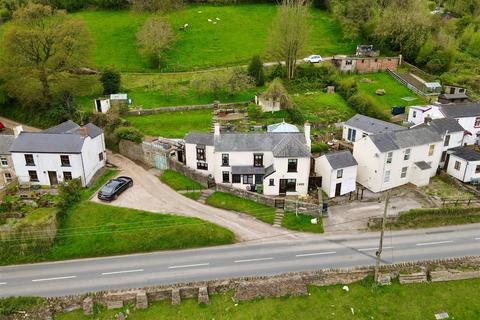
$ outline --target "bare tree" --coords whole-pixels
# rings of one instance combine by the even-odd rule
[[[272,56],[279,61],[284,61],[286,66],[288,79],[293,79],[295,72],[297,60],[304,52],[306,48],[309,31],[308,19],[310,15],[308,2],[300,0],[283,0],[279,6],[276,18],[274,20],[271,30],[269,42],[269,51]]]
[[[168,49],[175,38],[175,35],[169,22],[160,17],[150,17],[137,34],[137,41],[141,51],[145,55],[149,58],[152,65],[157,68],[159,67],[163,53]]]

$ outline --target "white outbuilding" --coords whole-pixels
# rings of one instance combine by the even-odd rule
[[[321,177],[321,183],[322,189],[330,198],[343,195],[356,190],[357,163],[350,151],[346,150],[326,154],[316,159],[315,160],[315,172],[317,176]]]
[[[107,113],[110,109],[111,105],[110,103],[110,99],[106,98],[96,98],[94,102],[94,113]]]
[[[463,182],[468,183],[472,182],[472,180],[480,180],[480,153],[477,152],[468,147],[458,147],[449,150],[446,161],[445,166],[447,173]]]

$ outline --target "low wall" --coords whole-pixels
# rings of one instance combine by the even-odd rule
[[[190,168],[189,168],[182,163],[170,158],[167,158],[167,160],[168,168],[178,172],[188,177],[189,178],[198,182],[204,186],[208,186],[208,176],[202,174],[197,171]]]
[[[214,104],[205,104],[203,105],[197,105],[175,106],[170,106],[154,108],[134,110],[130,110],[123,113],[123,114],[128,115],[148,115],[160,113],[180,111],[199,110],[210,109],[214,109]],[[248,102],[238,102],[236,103],[222,103],[218,104],[218,108],[232,108],[238,106],[243,106],[248,105]]]

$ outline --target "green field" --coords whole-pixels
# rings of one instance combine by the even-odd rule
[[[212,110],[207,109],[205,110],[201,110],[183,111],[160,113],[152,115],[136,116],[124,116],[123,118],[127,120],[135,127],[146,135],[153,136],[159,136],[173,138],[183,138],[185,134],[191,131],[197,131],[210,132],[211,126]]]
[[[329,94],[321,92],[311,92],[310,96],[302,93],[292,95],[293,102],[302,112],[306,120],[316,123],[317,122],[325,124],[329,124],[346,120],[355,114],[355,112],[339,94]]]
[[[165,170],[160,177],[161,181],[166,184],[174,190],[178,191],[181,190],[201,190],[206,188],[197,182],[173,170]],[[193,193],[195,192],[190,192]]]
[[[309,286],[309,296],[260,299],[238,303],[232,300],[232,292],[211,296],[209,306],[198,306],[196,299],[183,300],[179,306],[172,306],[170,301],[152,303],[147,310],[133,311],[132,307],[124,307],[130,309],[129,320],[186,319],[196,319],[205,320],[218,319],[247,320],[251,319],[262,320],[276,319],[280,320],[301,319],[336,320],[358,319],[363,320],[379,319],[384,320],[422,320],[435,319],[435,314],[443,311],[448,312],[450,319],[473,320],[480,320],[480,303],[478,295],[480,288],[480,279],[471,280],[407,285],[402,285],[395,283],[390,286],[382,287],[373,286],[371,281],[367,280],[349,285],[349,292],[342,291],[342,285],[323,287]],[[112,319],[119,310],[107,310],[102,309],[95,316],[89,317],[83,315],[81,310],[58,316],[57,320],[79,320],[94,319],[103,320]]]
[[[263,4],[250,4],[230,6],[200,5],[189,5],[182,9],[166,14],[177,34],[177,38],[171,49],[167,52],[162,71],[183,71],[248,63],[249,59],[254,55],[259,54],[268,59],[267,52],[267,41],[270,27],[276,12],[276,6]],[[135,34],[149,15],[142,13],[136,13],[128,11],[113,11],[97,10],[79,12],[72,14],[85,22],[95,41],[92,54],[92,63],[98,68],[114,67],[121,71],[138,72],[148,71],[149,67],[146,60],[139,55],[136,45]],[[344,41],[342,32],[338,23],[325,12],[312,9],[311,22],[311,33],[309,39],[309,52],[329,56],[336,54],[353,52],[357,41]],[[182,31],[178,29],[185,24],[190,24],[186,31]]]

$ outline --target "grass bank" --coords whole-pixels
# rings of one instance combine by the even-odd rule
[[[199,183],[173,170],[168,169],[164,171],[160,177],[161,181],[166,184],[174,190],[178,191],[179,190],[201,190],[206,188]]]
[[[323,225],[323,221],[321,217],[317,220],[318,224],[312,224],[311,221],[313,217],[305,215],[300,214],[296,215],[296,213],[286,212],[282,220],[282,227],[292,230],[304,232],[319,233],[324,233]]]

